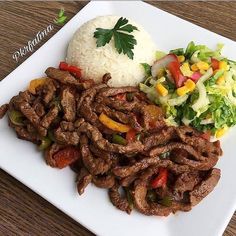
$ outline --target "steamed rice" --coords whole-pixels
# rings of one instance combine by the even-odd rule
[[[67,55],[67,63],[78,66],[82,69],[82,77],[85,79],[93,79],[97,82],[100,82],[102,77],[106,73],[111,73],[112,78],[109,82],[109,85],[116,86],[136,85],[144,79],[144,71],[140,63],[154,64],[156,47],[149,34],[139,25],[130,20],[129,23],[137,27],[139,31],[133,31],[132,33],[137,41],[137,45],[134,46],[134,59],[132,60],[126,55],[117,53],[113,39],[103,47],[96,48],[96,40],[93,35],[97,27],[98,28],[112,29],[120,17],[118,16],[100,16],[87,22],[77,30],[69,44]]]

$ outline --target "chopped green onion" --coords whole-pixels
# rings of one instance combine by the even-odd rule
[[[38,148],[40,149],[38,150],[44,150],[48,148],[51,144],[51,139],[47,137],[44,137],[41,141],[41,143]]]
[[[147,200],[151,202],[156,202],[157,201],[157,197],[156,193],[152,190],[148,190],[147,195]]]
[[[131,102],[132,100],[133,102],[134,94],[132,93],[127,93],[126,95],[127,101]]]
[[[169,207],[172,205],[172,200],[170,196],[165,196],[164,198],[157,202],[160,204],[164,206]]]
[[[126,138],[125,140],[122,136],[115,134],[113,134],[112,138],[112,142],[118,144],[122,145],[126,145],[127,143]]]
[[[139,141],[141,140],[141,134],[140,133],[136,135],[136,140]]]
[[[170,156],[170,152],[166,152],[161,154],[160,155],[160,159],[165,159],[169,157]]]
[[[48,134],[49,139],[55,142],[55,138],[52,130],[50,130],[49,129]]]
[[[23,126],[25,124],[23,123],[24,115],[20,112],[15,110],[11,110],[8,114],[9,114],[9,118],[11,122],[15,125],[19,126]]]
[[[130,209],[133,209],[134,207],[133,199],[129,189],[127,188],[125,188],[125,191],[127,199]]]

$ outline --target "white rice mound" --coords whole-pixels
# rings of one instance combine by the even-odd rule
[[[77,30],[69,44],[66,62],[79,67],[82,69],[82,78],[87,79],[93,79],[96,83],[101,82],[102,76],[106,73],[111,73],[112,78],[109,82],[109,86],[127,86],[129,85],[134,86],[141,82],[145,76],[144,71],[140,63],[145,63],[152,64],[155,60],[155,55],[156,47],[149,34],[139,25],[128,19],[129,23],[137,27],[139,31],[133,31],[132,33],[137,41],[137,45],[134,46],[134,59],[132,60],[126,55],[118,53],[115,47],[113,37],[109,44],[102,47],[96,47],[96,39],[93,35],[97,28],[112,29],[120,17],[118,16],[108,15],[110,16],[101,16],[93,19],[85,23]]]

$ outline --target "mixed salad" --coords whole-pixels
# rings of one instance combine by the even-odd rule
[[[203,131],[210,136],[214,134],[217,139],[225,134],[229,128],[236,124],[236,62],[228,59],[221,55],[221,51],[224,45],[218,44],[216,50],[212,50],[204,45],[195,45],[194,42],[190,42],[185,50],[182,48],[171,50],[168,55],[162,52],[157,52],[157,60],[152,66],[144,63],[141,65],[144,67],[146,75],[144,82],[140,84],[140,89],[147,94],[148,98],[157,104],[161,106],[165,113],[167,124],[177,126],[183,124],[192,126],[199,130]]]

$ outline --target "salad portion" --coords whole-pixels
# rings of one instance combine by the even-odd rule
[[[161,106],[164,111],[167,124],[177,126],[182,124],[191,126],[201,131],[204,131],[207,136],[213,135],[217,138],[221,137],[226,133],[228,129],[236,124],[236,62],[228,59],[220,54],[224,45],[218,44],[216,50],[212,50],[204,45],[195,45],[194,42],[190,42],[185,50],[182,48],[171,50],[168,55],[162,52],[157,52],[157,61],[152,65],[142,64],[145,70],[146,76],[145,81],[140,84],[140,90],[147,94],[148,98],[156,104]]]

